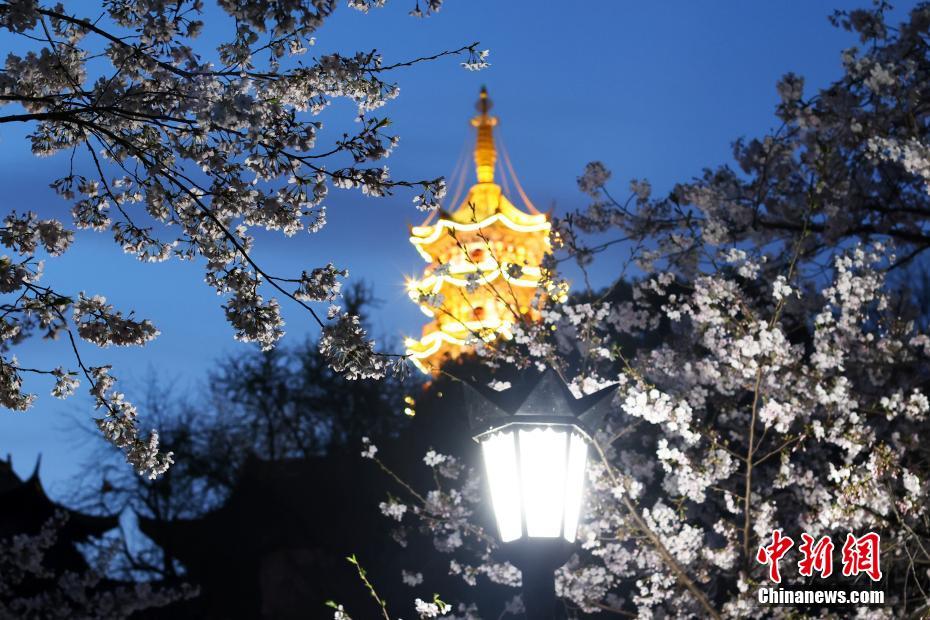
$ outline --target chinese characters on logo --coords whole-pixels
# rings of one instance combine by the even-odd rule
[[[779,561],[794,544],[793,540],[789,537],[782,536],[781,530],[774,530],[772,533],[772,543],[767,546],[760,547],[756,558],[759,563],[769,565],[769,574],[770,580],[776,583],[781,583],[781,576],[779,570]]]
[[[879,560],[880,537],[877,533],[871,532],[857,538],[849,532],[842,549],[842,559],[843,563],[842,572],[843,576],[855,576],[864,571],[874,582],[880,580],[882,576]]]
[[[818,572],[821,578],[828,578],[833,572],[833,555],[834,545],[829,535],[822,537],[815,543],[813,537],[806,533],[802,533],[802,544],[798,547],[803,557],[798,563],[799,573],[803,576],[812,576],[814,571]]]
[[[859,537],[849,532],[842,548],[842,575],[850,578],[864,573],[874,581],[879,581],[882,577],[880,562],[880,537],[878,533],[870,532]],[[829,535],[816,539],[807,533],[801,533],[802,543],[797,547],[802,557],[797,563],[800,576],[813,576],[815,572],[822,578],[828,578],[833,572],[833,559],[834,543]],[[769,579],[775,583],[781,583],[780,561],[794,545],[794,540],[790,537],[783,535],[781,529],[772,531],[771,543],[760,547],[756,557],[757,562],[769,566]]]

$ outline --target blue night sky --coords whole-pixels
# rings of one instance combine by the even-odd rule
[[[413,0],[395,0],[366,16],[342,6],[317,34],[316,53],[378,49],[389,64],[478,41],[490,51],[490,69],[474,74],[461,69],[457,60],[445,59],[395,72],[402,94],[385,109],[402,143],[387,162],[396,178],[430,178],[449,174],[472,137],[469,121],[480,85],[486,84],[501,122],[499,130],[523,186],[538,208],[564,212],[586,204],[574,182],[588,160],[602,160],[612,171],[620,194],[629,178],[649,178],[657,194],[730,159],[730,143],[740,136],[757,136],[774,126],[775,81],[788,70],[805,76],[807,95],[841,75],[840,50],[856,43],[850,34],[831,27],[826,17],[835,9],[867,5],[823,0],[760,2],[717,1],[544,3],[449,0],[439,14],[422,21],[407,16]],[[63,291],[104,294],[117,307],[151,319],[163,334],[144,349],[98,350],[86,344],[83,351],[91,364],[111,363],[129,398],[139,400],[152,371],[181,390],[195,390],[217,356],[247,352],[248,346],[234,341],[216,295],[203,282],[202,267],[186,263],[143,264],[121,253],[109,234],[82,232],[66,256],[46,262],[45,283]],[[379,341],[418,333],[425,317],[405,298],[403,275],[420,273],[424,264],[407,241],[407,226],[423,219],[406,192],[384,199],[369,199],[356,191],[332,190],[328,202],[329,224],[318,235],[260,235],[255,256],[272,273],[290,276],[331,261],[350,270],[351,278],[369,280],[384,303],[372,322]],[[93,447],[102,443],[93,437],[92,410],[83,384],[79,396],[63,402],[50,398],[46,381],[29,384],[41,397],[29,413],[0,412],[0,455],[11,453],[19,474],[27,474],[41,452],[43,478],[53,497],[66,493],[69,480],[86,466]],[[52,194],[47,184],[66,168],[66,158],[35,159],[24,139],[29,127],[1,126],[0,156],[6,208],[67,218],[69,205]],[[49,368],[71,361],[66,342],[34,342],[16,351],[23,365]],[[305,313],[285,299],[286,343],[295,343],[317,329]],[[332,136],[350,128],[355,106],[339,101],[322,117]],[[218,39],[215,20],[202,44],[204,51]],[[607,264],[594,285],[606,284],[612,267]],[[893,14],[896,22],[912,4],[901,2]]]

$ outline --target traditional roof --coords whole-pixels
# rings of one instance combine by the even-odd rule
[[[473,185],[457,209],[452,214],[440,212],[440,218],[435,224],[412,227],[410,241],[426,262],[433,262],[454,244],[448,232],[472,232],[489,230],[493,227],[517,233],[548,233],[551,226],[545,213],[527,213],[519,209],[505,196],[500,186],[490,181]]]
[[[118,527],[118,516],[96,516],[69,509],[53,501],[47,496],[39,477],[40,461],[37,460],[34,470],[28,479],[22,480],[17,476],[8,457],[5,461],[0,459],[0,538],[26,532],[34,532],[57,513],[65,513],[68,517],[63,527],[62,536],[74,540],[82,541],[88,538],[99,536],[108,531]]]
[[[118,527],[118,516],[96,516],[73,510],[53,501],[47,496],[39,477],[39,460],[30,476],[25,480],[20,479],[13,469],[11,460],[8,456],[6,460],[0,460],[0,541],[22,534],[36,535],[44,524],[62,513],[67,517],[58,530],[55,543],[45,554],[44,563],[47,568],[54,571],[82,571],[88,565],[77,545]]]
[[[200,587],[200,604],[204,611],[198,618],[312,618],[328,597],[343,600],[358,593],[358,578],[344,557],[385,546],[391,541],[371,520],[386,483],[379,471],[353,451],[345,454],[268,461],[253,456],[245,461],[224,504],[197,518],[165,520],[139,516],[139,529],[162,549],[167,557],[184,564],[185,576]]]

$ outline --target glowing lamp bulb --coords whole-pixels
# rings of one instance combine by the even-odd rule
[[[493,507],[502,542],[512,542],[524,536],[531,538],[563,538],[568,542],[574,542],[580,513],[587,456],[587,445],[583,435],[572,425],[520,426],[487,434],[480,440]]]

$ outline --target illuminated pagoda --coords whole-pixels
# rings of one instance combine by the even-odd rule
[[[405,343],[410,360],[425,373],[436,373],[443,361],[456,357],[480,340],[489,343],[499,338],[510,339],[513,326],[519,321],[539,321],[538,307],[545,294],[540,290],[541,260],[550,250],[548,217],[534,208],[519,185],[504,149],[503,160],[527,210],[516,207],[495,181],[495,167],[501,168],[501,178],[509,192],[508,177],[499,163],[493,130],[498,120],[489,114],[491,102],[483,87],[477,106],[479,114],[470,121],[477,131],[474,156],[477,180],[454,212],[436,211],[420,226],[412,227],[410,241],[428,264],[421,280],[408,280],[407,289],[410,297],[432,321],[425,326],[420,339],[408,338]]]

